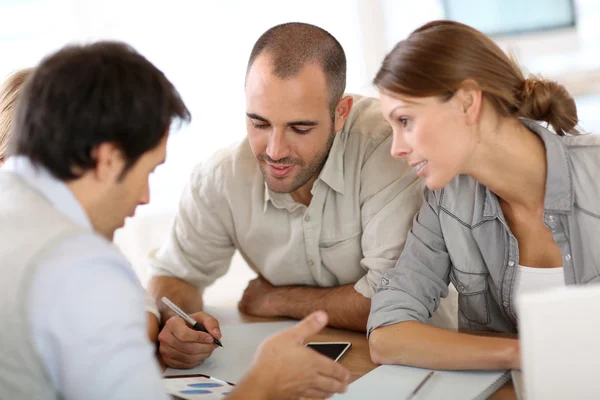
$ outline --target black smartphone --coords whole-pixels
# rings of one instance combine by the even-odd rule
[[[346,352],[350,349],[352,344],[349,342],[310,342],[305,345],[332,359],[336,362],[341,359]]]

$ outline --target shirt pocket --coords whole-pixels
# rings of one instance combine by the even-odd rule
[[[322,265],[337,278],[338,284],[342,285],[356,282],[365,274],[365,270],[361,266],[362,255],[361,238],[361,233],[358,233],[348,238],[337,241],[328,241],[319,243]]]
[[[489,274],[485,273],[468,273],[452,268],[450,275],[451,280],[459,294],[458,299],[459,312],[468,320],[479,324],[486,325],[491,322],[491,317],[488,296],[488,280]]]

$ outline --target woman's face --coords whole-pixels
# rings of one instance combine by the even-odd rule
[[[450,182],[456,175],[463,173],[465,164],[476,142],[476,137],[466,122],[463,99],[456,94],[447,101],[443,101],[436,97],[415,98],[382,91],[380,95],[381,105],[384,116],[393,129],[393,140],[391,152],[392,156],[405,159],[409,164],[417,170],[418,176],[423,177],[427,186],[433,190],[440,189]]]

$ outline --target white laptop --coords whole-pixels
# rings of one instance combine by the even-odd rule
[[[600,285],[589,285],[585,286],[569,286],[536,293],[524,294],[518,299],[517,306],[519,318],[519,332],[522,362],[522,385],[525,392],[519,398],[529,400],[576,399],[600,399]]]

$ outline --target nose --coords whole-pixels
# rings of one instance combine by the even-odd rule
[[[269,157],[273,160],[277,161],[289,156],[290,152],[289,150],[289,146],[286,141],[285,133],[282,131],[274,128],[268,140],[266,152]]]
[[[146,184],[139,201],[139,205],[145,205],[149,203],[150,201],[150,194],[149,185],[147,181]]]
[[[407,156],[412,151],[404,139],[402,134],[394,129],[393,135],[393,139],[391,149],[391,155],[396,158],[402,158]]]

